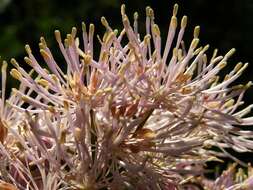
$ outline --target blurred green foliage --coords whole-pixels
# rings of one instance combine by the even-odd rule
[[[10,0],[0,0],[0,12],[3,12],[8,4],[12,1]]]

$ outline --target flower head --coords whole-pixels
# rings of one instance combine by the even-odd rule
[[[234,49],[230,50],[225,56],[218,56],[215,49],[212,58],[207,58],[206,53],[210,45],[199,46],[199,26],[195,27],[191,44],[187,47],[182,40],[187,24],[187,17],[183,16],[177,34],[178,22],[177,16],[178,7],[177,3],[173,10],[166,42],[163,49],[159,27],[155,22],[153,9],[146,7],[146,35],[142,38],[138,31],[138,13],[134,14],[133,28],[126,14],[124,4],[121,8],[123,28],[120,32],[113,30],[105,18],[100,19],[106,30],[103,37],[99,41],[101,45],[99,58],[94,58],[93,47],[94,25],[90,25],[89,30],[83,22],[82,26],[83,50],[79,45],[81,40],[77,36],[77,28],[73,28],[63,41],[60,33],[57,29],[54,34],[67,65],[67,70],[63,71],[53,56],[44,38],[40,38],[40,52],[49,69],[44,69],[33,55],[29,45],[24,46],[28,55],[24,58],[25,62],[31,66],[33,73],[24,70],[15,59],[10,60],[14,67],[10,73],[13,77],[21,82],[22,88],[13,90],[15,101],[7,101],[12,109],[11,113],[19,114],[19,122],[7,125],[12,138],[12,146],[1,144],[0,148],[2,157],[7,159],[11,170],[8,175],[8,180],[21,189],[118,189],[122,188],[157,189],[174,189],[182,184],[187,177],[203,174],[204,170],[204,164],[209,160],[216,160],[220,156],[229,156],[242,164],[244,164],[226,152],[226,148],[231,148],[239,152],[252,151],[251,131],[241,131],[238,125],[252,125],[253,118],[243,118],[251,109],[251,105],[242,110],[238,110],[239,106],[243,104],[242,99],[245,92],[252,84],[233,86],[233,82],[239,77],[246,68],[247,64],[238,63],[232,71],[226,75],[224,79],[220,79],[218,74],[226,65],[229,57],[234,53]],[[215,146],[220,148],[221,152],[212,151],[209,146]],[[5,81],[5,63],[3,67],[2,81]],[[2,87],[2,96],[4,96],[5,87]],[[1,103],[4,104],[6,98],[2,97]],[[123,43],[123,38],[128,41]]]

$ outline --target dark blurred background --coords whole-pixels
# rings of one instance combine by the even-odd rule
[[[72,0],[68,1],[56,0],[0,0],[0,56],[4,59],[8,60],[12,57],[22,60],[24,53],[24,44],[29,43],[33,48],[37,48],[38,41],[40,36],[44,36],[53,48],[55,44],[53,31],[57,29],[61,30],[63,34],[70,32],[72,26],[80,27],[82,21],[89,23],[91,22],[95,24],[97,34],[102,34],[104,30],[100,23],[100,17],[105,16],[113,27],[121,29],[120,4],[125,3],[127,7],[127,12],[130,18],[135,11],[139,11],[140,21],[145,22],[145,8],[148,4],[155,10],[156,21],[160,26],[165,42],[169,21],[174,3],[176,2],[180,5],[179,16],[186,14],[189,18],[189,22],[186,35],[186,40],[190,41],[193,29],[195,25],[201,25],[201,33],[200,37],[202,44],[210,43],[212,50],[216,47],[220,49],[220,53],[224,53],[234,47],[238,50],[231,62],[251,62],[253,55],[251,51],[251,46],[253,43],[253,24],[252,20],[253,16],[253,0],[247,0],[240,1],[236,0],[224,0],[220,1],[202,0],[180,0],[176,1],[172,0],[164,1],[166,0],[129,0],[125,1],[113,0]],[[253,74],[249,70],[248,73]]]
[[[170,18],[174,3],[179,3],[179,14],[180,19],[185,13],[188,17],[188,24],[185,37],[186,44],[191,42],[192,34],[195,25],[201,25],[201,30],[200,37],[202,45],[210,44],[211,50],[218,48],[223,55],[229,50],[234,47],[238,50],[230,61],[227,67],[229,71],[239,61],[251,63],[249,67],[239,81],[241,83],[245,83],[250,80],[253,80],[253,65],[252,67],[253,55],[252,49],[253,41],[253,0],[180,0],[176,1],[172,0],[129,0],[125,1],[113,0],[71,0],[67,1],[59,0],[0,0],[0,56],[7,61],[14,57],[23,65],[23,57],[25,56],[24,45],[29,43],[36,55],[38,51],[38,43],[40,36],[44,36],[55,54],[61,60],[54,37],[54,30],[57,29],[61,30],[62,34],[68,34],[71,30],[72,26],[77,26],[80,35],[81,29],[81,22],[94,23],[96,28],[95,30],[97,34],[102,35],[104,30],[100,23],[101,16],[105,16],[110,23],[112,27],[122,30],[120,8],[122,3],[126,4],[128,14],[131,19],[135,11],[139,11],[139,17],[141,22],[140,26],[144,26],[145,18],[145,7],[150,6],[154,9],[156,21],[160,27],[163,41],[165,41]],[[252,96],[253,92],[252,88],[246,93],[245,100],[246,104],[253,103]],[[239,157],[247,162],[252,160],[251,156],[247,154],[240,154]],[[12,79],[8,81],[9,86],[15,85]],[[139,28],[144,32],[144,27]]]

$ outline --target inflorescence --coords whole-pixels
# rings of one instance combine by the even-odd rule
[[[202,188],[211,189],[253,189],[253,173],[252,168],[228,153],[226,149],[232,149],[238,152],[249,152],[253,150],[253,131],[242,130],[243,126],[253,124],[253,117],[246,117],[252,108],[252,104],[241,110],[244,92],[253,84],[250,82],[244,85],[233,85],[234,81],[242,74],[248,64],[239,63],[223,78],[219,77],[219,72],[224,68],[235,49],[230,50],[225,56],[220,56],[215,48],[212,58],[205,55],[210,45],[199,46],[199,26],[195,27],[192,41],[189,47],[182,41],[187,24],[187,17],[183,16],[179,25],[177,20],[178,4],[174,6],[164,49],[159,28],[155,22],[153,9],[146,7],[146,35],[142,38],[138,31],[138,13],[134,14],[133,28],[125,12],[125,5],[121,7],[123,28],[120,32],[112,28],[103,16],[101,21],[106,30],[103,37],[98,39],[101,46],[99,58],[95,58],[93,50],[94,24],[82,24],[82,48],[80,47],[81,41],[77,36],[77,30],[75,26],[63,41],[59,30],[55,30],[55,36],[67,66],[66,72],[60,66],[64,64],[56,62],[44,38],[40,38],[39,49],[48,69],[44,68],[34,56],[28,44],[24,47],[28,55],[23,60],[31,67],[30,71],[22,68],[14,58],[10,62],[14,67],[9,74],[20,82],[19,89],[13,89],[9,98],[5,98],[7,71],[7,61],[2,63],[2,85],[0,107],[0,164],[1,188],[26,190],[107,189],[164,189],[173,190],[185,188],[193,190]],[[248,166],[248,174],[232,165],[215,181],[204,178],[205,164],[209,161],[219,161],[224,157],[229,157],[243,166]]]

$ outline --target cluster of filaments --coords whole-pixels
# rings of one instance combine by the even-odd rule
[[[193,39],[188,49],[182,40],[187,23],[187,17],[183,16],[178,33],[177,6],[175,4],[166,41],[163,49],[159,27],[155,23],[153,10],[148,6],[146,10],[146,34],[143,39],[138,32],[138,14],[134,13],[134,22],[131,26],[123,5],[121,10],[123,25],[122,31],[113,30],[103,16],[101,21],[107,30],[102,38],[98,38],[101,45],[99,60],[93,57],[93,47],[94,25],[90,25],[88,29],[83,22],[82,29],[83,49],[79,48],[80,39],[76,37],[77,31],[75,27],[63,42],[60,32],[56,29],[55,36],[67,65],[66,73],[60,67],[61,63],[57,63],[43,37],[40,41],[40,52],[49,70],[42,67],[33,55],[29,45],[24,46],[28,55],[24,61],[33,68],[29,73],[12,58],[11,63],[15,68],[9,73],[21,83],[19,89],[13,89],[10,98],[5,99],[5,90],[7,62],[2,63],[2,82],[0,128],[0,154],[2,161],[0,170],[2,175],[21,189],[54,189],[67,188],[74,189],[131,188],[164,189],[168,187],[175,188],[188,176],[202,174],[203,166],[208,160],[215,160],[217,156],[230,156],[225,149],[230,148],[240,152],[251,151],[253,147],[251,137],[253,132],[240,130],[237,125],[252,125],[253,118],[243,118],[251,109],[252,105],[238,111],[238,107],[243,104],[242,97],[251,84],[232,86],[231,83],[237,79],[248,65],[240,63],[221,80],[218,75],[219,71],[225,67],[229,57],[234,53],[234,48],[224,56],[217,56],[217,49],[209,60],[205,53],[210,46],[198,47],[199,26],[194,29]],[[221,151],[216,153],[208,148],[214,146],[219,147]],[[9,170],[4,169],[8,166]]]

